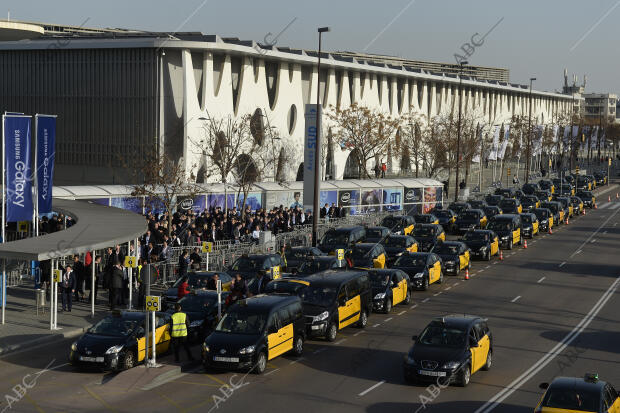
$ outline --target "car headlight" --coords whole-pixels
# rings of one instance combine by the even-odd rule
[[[483,252],[487,250],[487,246],[486,245],[482,246],[479,250],[481,252]]]
[[[420,272],[420,273],[415,274],[413,278],[416,279],[423,278],[424,274]]]
[[[417,364],[415,359],[413,359],[410,355],[406,355],[405,358],[405,363],[408,364],[414,365]]]
[[[250,354],[254,352],[255,351],[255,347],[256,346],[252,345],[244,348],[242,348],[239,350],[239,354]]]
[[[375,295],[374,299],[376,300],[380,300],[385,298],[386,294],[387,293],[379,293]]]
[[[403,254],[402,250],[401,252],[397,253],[395,256],[399,257],[403,255]]]
[[[190,323],[190,328],[193,328],[198,327],[202,324],[204,320],[195,320]]]
[[[508,241],[509,237],[507,236],[502,236],[501,239],[503,241]]]
[[[71,350],[75,352],[76,351],[78,350],[77,345],[77,344],[75,341],[71,346]]]
[[[205,352],[209,352],[210,350],[209,346],[205,343],[203,342],[202,346],[202,350]]]
[[[449,361],[451,362],[446,362],[442,367],[442,369],[453,370],[459,367],[460,363],[455,361]]]
[[[455,263],[455,261],[452,261],[451,260],[443,262],[447,265],[454,265]]]
[[[314,316],[313,321],[314,322],[318,322],[326,320],[329,316],[329,312],[327,311],[324,312],[316,316]]]
[[[105,354],[107,355],[110,354],[114,354],[118,353],[122,350],[124,346],[122,345],[115,345],[117,346],[113,346],[108,349]]]

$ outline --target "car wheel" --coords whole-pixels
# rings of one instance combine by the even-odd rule
[[[489,349],[487,356],[486,362],[482,367],[481,369],[486,371],[490,370],[490,369],[492,365],[492,349]]]
[[[439,281],[438,279],[437,283],[439,284],[442,284],[444,280],[444,274],[442,270],[440,273]]]
[[[406,298],[405,296],[404,304],[406,305],[410,304],[411,300],[411,293],[409,289],[408,289],[406,293]]]
[[[384,311],[386,314],[390,313],[390,312],[392,308],[392,302],[388,296],[385,301],[384,307]]]
[[[491,259],[491,254],[490,250],[488,250],[485,256],[485,260],[488,261],[492,260]]]
[[[264,352],[261,351],[257,356],[257,360],[255,365],[252,369],[253,374],[261,374],[265,371],[267,362],[267,358]]]
[[[508,250],[512,250],[513,248],[513,242],[511,239],[508,246]]]
[[[301,356],[303,352],[304,344],[304,340],[302,336],[300,334],[295,341],[293,351],[296,356]]]
[[[462,387],[466,387],[469,383],[470,382],[471,374],[469,364],[468,366],[467,364],[462,367],[460,372],[459,375],[458,385]]]
[[[361,312],[359,321],[357,325],[358,327],[363,329],[364,328],[367,326],[368,318],[366,310],[362,310]]]
[[[327,341],[328,341],[332,342],[336,340],[337,332],[337,327],[335,323],[331,323],[329,326],[325,338],[326,336]]]
[[[135,356],[133,352],[131,351],[127,351],[129,352],[126,352],[123,358],[121,368],[123,370],[127,370],[133,368],[135,364]]]
[[[429,281],[428,276],[425,276],[424,279],[422,289],[424,291],[428,290],[429,286]]]

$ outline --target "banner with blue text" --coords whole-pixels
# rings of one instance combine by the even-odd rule
[[[6,202],[6,222],[28,221],[32,220],[33,213],[32,190],[32,182],[30,169],[31,117],[27,116],[5,116],[4,130],[5,168]]]
[[[56,117],[47,115],[37,115],[37,158],[36,162],[37,170],[37,182],[38,214],[46,214],[52,212],[52,196],[53,180],[55,153]]]

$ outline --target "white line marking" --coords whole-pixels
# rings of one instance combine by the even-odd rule
[[[602,205],[598,206],[598,209],[604,209],[608,207],[609,205],[610,207],[610,203],[609,202],[605,202],[607,203],[601,204]]]
[[[364,333],[364,330],[362,330],[352,335],[355,336],[353,337],[360,335],[358,334]]]
[[[430,298],[426,297],[428,298],[425,298],[423,301],[422,299],[422,303],[424,303],[428,302]]]
[[[438,292],[434,294],[433,295],[433,296],[437,296],[441,294],[442,294],[441,290],[440,292]]]
[[[516,254],[516,252],[513,252],[510,254],[511,256]]]
[[[268,372],[264,373],[264,376],[266,376],[275,372],[279,370],[279,368],[276,368]]]
[[[320,348],[314,351],[312,354],[317,354],[326,350],[326,347],[321,347],[323,348]]]
[[[388,322],[392,320],[394,318],[392,317],[385,319],[384,322]]]
[[[375,328],[379,326],[381,324],[377,324],[373,325],[373,328]]]
[[[618,225],[618,222],[615,222],[617,223],[614,223],[613,227],[614,225],[614,227]]]
[[[402,315],[406,313],[406,310],[405,310],[401,311],[401,312],[397,314],[398,316]]]
[[[483,269],[482,269],[477,272],[480,273],[481,273],[485,270]]]
[[[303,357],[298,359],[297,359],[290,362],[289,365],[291,365],[301,361],[306,360]]]
[[[611,208],[609,209],[616,209],[620,207],[620,203],[615,203],[609,207]]]
[[[510,301],[513,303],[520,299],[521,297],[522,296],[518,296],[516,297],[512,300]]]
[[[496,260],[493,264],[493,265],[497,265],[498,263]]]
[[[546,279],[546,278],[544,275],[542,278],[537,281],[537,283],[541,283],[542,281]]]
[[[594,305],[590,311],[570,333],[560,342],[521,375],[493,397],[481,407],[474,412],[476,413],[487,413],[491,411],[521,387],[547,365],[578,337],[580,333],[587,328],[592,321],[613,295],[620,282],[620,277],[618,277],[605,293],[601,297],[598,302]]]
[[[446,291],[450,290],[452,287],[453,286],[449,286],[445,288]]]
[[[488,265],[484,268],[487,269],[491,268],[490,267],[490,265]]]
[[[566,261],[562,262],[560,265],[559,263],[559,267],[563,267],[566,263]]]
[[[413,309],[417,307],[417,304],[415,304],[411,306],[410,309]]]
[[[603,234],[607,234],[608,231],[606,229],[603,233]]]
[[[460,283],[461,282],[456,282],[454,285],[454,286],[458,286]]]
[[[363,396],[371,391],[385,383],[385,380],[382,380],[369,388],[358,394],[359,397]]]
[[[344,342],[345,340],[346,342],[346,338],[345,338],[343,339],[342,339],[334,343],[334,345],[338,345]]]

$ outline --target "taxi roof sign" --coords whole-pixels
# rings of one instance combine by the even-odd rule
[[[160,301],[160,296],[147,296],[145,301],[146,310],[149,311],[159,311],[160,309],[160,305],[161,299]]]
[[[599,378],[598,374],[596,373],[586,373],[584,377],[584,381],[592,383],[594,383],[598,382]]]

